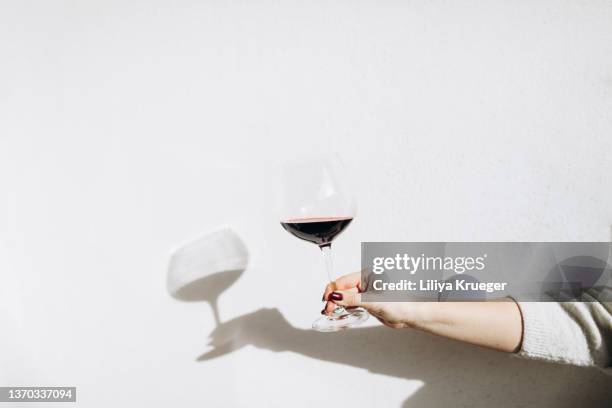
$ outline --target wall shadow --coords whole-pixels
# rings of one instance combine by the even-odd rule
[[[215,321],[217,325],[221,324],[220,319],[218,305],[218,297],[237,280],[243,272],[243,270],[234,270],[215,273],[211,275],[200,278],[182,287],[172,296],[179,300],[187,302],[194,302],[203,301],[208,303],[211,307]]]
[[[487,407],[498,406],[509,407],[552,405],[556,407],[574,407],[577,400],[582,400],[583,406],[596,407],[609,407],[612,400],[612,380],[597,370],[532,361],[411,330],[394,330],[381,326],[377,327],[355,328],[340,332],[327,334],[293,327],[277,309],[261,309],[254,312],[238,317],[218,326],[210,335],[209,350],[196,359],[201,362],[220,357],[246,346],[251,346],[276,352],[292,352],[316,359],[365,369],[373,373],[407,379],[424,381],[425,385],[405,400],[403,407],[436,407],[446,406]]]

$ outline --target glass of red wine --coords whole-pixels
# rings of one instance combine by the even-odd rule
[[[346,176],[338,156],[328,156],[321,158],[313,158],[293,161],[285,164],[283,172],[281,223],[282,227],[296,237],[319,246],[324,259],[327,275],[330,282],[335,281],[331,253],[332,242],[351,222],[356,214],[356,206],[346,184]],[[357,325],[367,320],[369,314],[362,308],[350,308],[336,307],[331,316],[323,316],[313,323],[313,329],[323,332],[333,332]]]

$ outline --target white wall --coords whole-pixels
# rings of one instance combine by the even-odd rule
[[[0,385],[77,385],[79,407],[178,406],[300,406],[349,404],[353,406],[517,406],[521,405],[598,406],[610,399],[610,381],[595,371],[529,362],[412,332],[395,332],[376,325],[328,336],[305,331],[320,309],[319,297],[324,283],[315,248],[291,238],[280,228],[273,206],[274,162],[305,152],[340,151],[358,184],[359,217],[336,244],[336,266],[345,273],[358,268],[360,240],[608,240],[612,213],[612,3],[601,1],[187,1],[3,1],[0,9]],[[219,225],[233,226],[244,238],[252,255],[251,267],[219,299],[224,336],[235,340],[228,353],[211,360],[196,361],[208,348],[206,339],[215,326],[207,304],[178,302],[166,294],[165,277],[170,249]]]

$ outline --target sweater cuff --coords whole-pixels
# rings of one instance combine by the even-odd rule
[[[557,302],[517,302],[522,316],[523,330],[521,347],[517,354],[522,357],[584,366],[593,365],[588,344],[580,327]]]

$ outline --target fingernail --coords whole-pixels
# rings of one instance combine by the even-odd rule
[[[327,314],[325,312],[325,309],[323,309],[322,311],[321,309],[321,314],[323,315]]]
[[[325,294],[323,294],[322,299],[322,301],[325,301]]]
[[[343,299],[343,295],[340,293],[336,292],[332,292],[330,296],[330,298],[331,300],[340,301]]]

